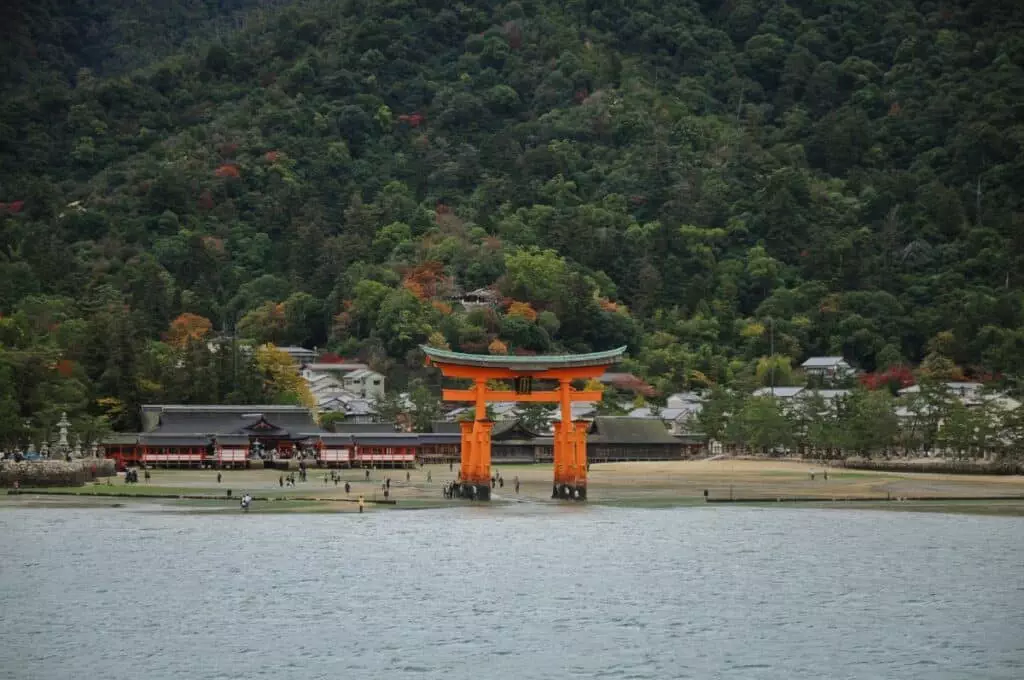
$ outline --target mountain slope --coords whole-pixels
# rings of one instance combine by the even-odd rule
[[[511,351],[581,350],[628,342],[638,369],[667,389],[752,375],[774,336],[776,351],[796,361],[810,354],[839,353],[866,369],[925,359],[942,372],[1021,374],[1022,331],[1024,22],[1019,4],[874,0],[833,2],[573,2],[349,2],[223,5],[239,19],[220,41],[161,60],[125,75],[77,73],[68,85],[68,65],[94,63],[76,52],[40,65],[22,84],[11,81],[0,109],[0,199],[10,206],[1,218],[0,310],[9,315],[43,298],[68,318],[90,322],[98,304],[124,302],[141,344],[155,340],[179,312],[194,312],[255,339],[325,346],[370,357],[384,368],[416,367],[415,344],[428,340],[483,352],[496,340]],[[453,312],[446,293],[493,284],[522,305],[492,314]],[[193,3],[161,3],[186,26]],[[114,17],[113,3],[96,1],[91,9]],[[70,359],[87,363],[83,350],[61,347]]]

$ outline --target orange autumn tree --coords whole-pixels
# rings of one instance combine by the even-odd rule
[[[202,340],[212,331],[212,324],[210,320],[202,316],[187,312],[181,314],[171,322],[166,337],[169,344],[176,348],[181,349],[187,346],[190,342]]]
[[[427,261],[411,269],[405,276],[403,280],[403,286],[421,300],[427,300],[441,295],[450,285],[450,278],[444,273],[444,265],[437,261]]]
[[[508,348],[506,344],[496,337],[488,346],[488,352],[493,355],[508,355]]]
[[[513,301],[506,312],[507,316],[513,316],[520,317],[528,321],[533,322],[537,320],[537,313],[531,305],[527,302]]]

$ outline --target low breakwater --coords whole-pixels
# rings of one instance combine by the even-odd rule
[[[0,461],[0,487],[13,487],[16,481],[20,487],[44,487],[81,486],[100,477],[108,477],[116,474],[115,461],[99,458],[88,458],[79,460],[68,461]]]
[[[1024,463],[1012,461],[992,462],[962,461],[947,460],[932,462],[916,462],[892,460],[876,460],[851,459],[843,461],[829,461],[832,466],[850,469],[896,472],[930,473],[971,475],[1024,475]]]

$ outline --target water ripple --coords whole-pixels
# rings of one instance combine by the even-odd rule
[[[640,510],[593,507],[559,508],[538,504],[528,507],[462,508],[428,512],[329,516],[198,516],[101,510],[6,510],[0,513],[0,603],[5,641],[0,647],[0,679],[80,680],[88,674],[120,679],[323,678],[355,677],[548,680],[553,677],[659,680],[666,678],[1019,678],[1024,667],[1024,523],[1020,519],[868,512],[730,508]]]

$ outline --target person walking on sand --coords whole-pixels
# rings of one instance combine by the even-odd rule
[[[427,482],[430,483],[431,481],[431,473],[428,469],[427,478]]]
[[[358,501],[359,513],[362,514],[364,510],[364,498],[361,494],[358,498]]]
[[[348,493],[349,495],[350,490],[350,486],[349,482],[346,481],[344,486],[344,490],[347,496]]]
[[[406,479],[407,483],[410,482],[410,473],[407,469],[406,475]]]
[[[515,493],[518,494],[520,489],[520,483],[518,475],[516,475],[514,479],[514,481]]]
[[[222,480],[222,473],[220,472],[218,472],[217,477],[217,483],[220,484]]]
[[[285,476],[281,475],[279,477],[279,485],[282,489],[284,486],[284,477]]]

